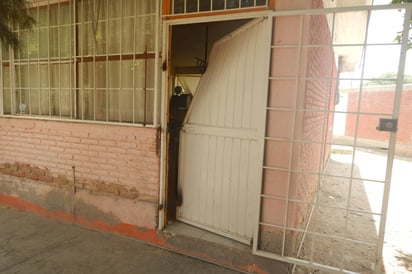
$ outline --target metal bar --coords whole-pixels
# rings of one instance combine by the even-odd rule
[[[302,200],[292,199],[289,198],[289,202],[291,202],[301,204],[306,204],[314,206],[321,206],[327,208],[341,210],[346,210],[346,207],[343,207],[331,205],[323,203],[320,203],[314,200],[315,201],[306,201]],[[383,214],[370,211],[354,209],[355,208],[350,208],[349,207],[348,212],[353,213],[360,213],[380,216]],[[280,196],[276,196],[268,194],[261,195],[261,197],[272,200],[285,201],[288,199]]]
[[[57,11],[58,29],[58,40],[57,44],[58,48],[58,57],[59,61],[58,68],[58,94],[59,96],[58,101],[59,113],[59,117],[63,116],[62,115],[62,104],[61,99],[62,95],[61,88],[62,90],[61,81],[61,56],[62,54],[60,44],[61,46],[61,41],[60,37],[61,27],[60,18],[61,8],[60,1],[59,1],[57,6],[58,12]]]
[[[1,78],[0,85],[0,116],[4,115],[4,69],[3,58],[4,48],[1,44],[0,49],[0,80]],[[10,79],[10,76],[9,77]],[[10,90],[10,87],[9,88]]]
[[[348,215],[353,187],[353,180],[355,160],[357,145],[359,122],[360,115],[357,113],[356,117],[354,137],[353,144],[353,151],[350,170],[349,187],[346,203],[346,215],[343,233],[345,238],[347,237],[348,223]],[[363,50],[361,74],[360,89],[359,88],[357,111],[359,114],[361,107],[361,101],[363,89],[363,76],[365,72],[366,48],[369,30],[369,25],[370,21],[371,11],[368,11],[368,14],[366,24],[366,28],[364,42],[364,50]],[[341,260],[341,265],[343,265],[343,257]]]
[[[134,54],[132,59],[133,63],[132,78],[132,118],[131,120],[134,125],[135,121],[135,107],[136,109],[135,102],[135,95],[136,91],[135,87],[136,83],[136,67],[137,69],[136,62],[136,58]],[[137,24],[136,19],[137,19],[136,12],[136,10],[133,16],[133,53],[137,51],[136,46],[136,28]],[[137,9],[136,4],[136,0],[134,1],[135,7],[135,9]]]
[[[320,192],[321,185],[323,178],[319,175],[324,172],[325,166],[325,156],[327,144],[328,129],[329,119],[330,111],[329,113],[332,87],[331,81],[329,79],[328,83],[329,87],[327,89],[328,93],[325,99],[324,108],[328,112],[323,114],[322,132],[322,136],[320,157],[320,161],[318,166],[317,183],[315,195],[314,199],[304,230],[302,238],[299,244],[296,257],[300,256],[306,236],[308,232],[309,226],[312,220],[312,217],[315,210],[319,205],[317,203]],[[333,68],[334,64],[333,51],[333,46],[329,45],[330,53],[328,64],[330,64],[330,78],[334,77],[333,74],[334,70]],[[329,37],[330,41],[334,41],[334,33],[335,19],[336,15],[334,12],[333,17],[331,31],[332,34],[330,38]],[[293,265],[292,273],[294,273],[297,265]],[[312,253],[313,249],[312,247],[311,251]],[[309,205],[311,203],[306,203]],[[311,144],[313,145],[313,141]]]
[[[106,75],[105,82],[105,105],[103,108],[105,112],[105,119],[107,123],[110,120],[109,117],[109,99],[110,75],[109,71],[110,67],[109,58],[108,59],[109,46],[108,48],[109,43],[105,43],[105,54],[104,52],[105,59],[105,77]],[[109,20],[111,19],[108,14],[107,16],[107,20],[105,20],[106,28],[105,33],[106,31],[106,37],[109,37]],[[96,42],[94,49],[95,50],[93,65],[93,70],[96,71],[96,62],[97,48],[97,44]],[[109,1],[106,1],[106,10],[108,13],[109,9]],[[94,97],[94,102],[96,102],[96,94]],[[94,114],[96,111],[96,105],[94,108]],[[96,87],[96,81],[94,87],[95,89]],[[94,120],[96,120],[96,117],[94,117]]]
[[[50,55],[51,47],[51,39],[50,24],[51,26],[50,17],[51,13],[50,6],[50,0],[48,0],[48,4],[47,8],[48,12],[48,26],[49,30],[48,41],[48,62],[47,66],[48,80],[48,90],[47,88],[48,94],[48,115],[51,116],[50,109],[51,111],[51,66],[49,61],[50,59],[51,53]],[[39,102],[39,114],[42,115],[42,108],[41,110],[42,105],[41,98],[42,100],[41,92],[39,92],[39,97],[40,95]]]
[[[319,236],[323,238],[326,238],[339,240],[343,240],[350,243],[354,243],[358,244],[365,245],[372,247],[376,247],[377,245],[378,244],[359,240],[345,238],[341,236],[329,235],[329,234],[311,231],[308,231],[307,234],[310,235]],[[270,227],[275,228],[281,229],[282,227],[283,226],[267,223],[262,222],[259,224]],[[291,227],[288,227],[288,231],[290,231],[304,233],[305,231],[304,229],[300,229]],[[311,263],[313,262],[309,261],[307,262]]]
[[[369,11],[382,10],[400,10],[411,4],[390,4],[388,5],[363,6],[353,6],[347,7],[341,8],[343,7],[325,8],[309,9],[293,10],[273,11],[273,15],[276,17],[286,16],[309,15],[316,15],[336,13],[343,12]]]
[[[384,242],[384,238],[387,215],[388,209],[393,163],[395,155],[396,141],[396,131],[390,133],[390,140],[388,158],[386,170],[386,182],[384,188],[384,195],[382,205],[382,214],[378,236],[378,241],[376,269],[375,273],[380,273],[382,266],[382,253]],[[405,73],[406,59],[408,48],[410,26],[410,22],[412,14],[412,5],[408,5],[405,10],[402,38],[402,43],[401,52],[399,60],[399,64],[397,81],[395,94],[395,98],[393,106],[393,119],[398,119],[400,114],[400,107],[402,94],[404,74]]]
[[[320,264],[300,259],[295,258],[293,257],[276,255],[276,254],[264,251],[258,250],[260,251],[256,251],[256,255],[285,262],[298,265],[327,271],[325,272],[327,273],[356,274],[358,273],[346,270],[342,270],[338,268]]]
[[[121,122],[122,122],[121,108],[122,106],[121,101],[122,103],[122,93],[123,95],[122,86],[122,67],[123,63],[120,59],[119,63],[120,63],[119,75],[118,76],[120,80],[119,83],[118,102],[118,121]],[[119,21],[120,21],[120,29],[118,30],[120,34],[120,38],[119,45],[120,56],[122,56],[122,43],[123,37],[122,33],[123,19],[122,15],[123,13],[123,1],[120,1],[120,9],[121,13]]]
[[[273,12],[274,11],[267,10],[263,10],[265,11],[253,11],[245,13],[237,13],[229,14],[215,15],[198,17],[180,18],[168,19],[167,22],[170,25],[178,25],[196,23],[214,22],[230,20],[243,19],[250,19],[260,17],[271,17]]]
[[[146,124],[147,116],[146,118],[147,112],[147,101],[146,103],[147,97],[147,75],[148,71],[147,66],[147,59],[144,59],[144,94],[144,100],[143,105],[144,103],[143,109],[144,107],[143,120],[143,125],[147,125]],[[145,46],[145,53],[147,53],[147,43]]]
[[[76,26],[75,22],[77,22],[76,9],[76,2],[70,4],[69,8],[70,12],[70,28],[73,34],[74,35],[70,35],[70,57],[72,62],[69,63],[69,87],[70,109],[70,118],[77,118],[77,111],[76,96],[76,92],[78,85],[76,84],[77,80],[77,73],[76,73],[78,69],[74,59],[77,53],[77,37]]]
[[[292,141],[289,145],[289,155],[288,172],[287,187],[286,196],[285,215],[283,231],[282,248],[282,256],[285,256],[286,234],[288,220],[289,210],[289,199],[291,183],[292,178],[291,177],[292,162],[293,158],[294,148]],[[300,70],[302,47],[302,38],[303,34],[304,20],[303,16],[300,16],[299,35],[300,38],[298,44],[298,49],[297,54],[298,56],[297,61],[298,67],[296,71],[295,86],[295,93],[298,94],[300,75]],[[293,109],[294,109],[292,120],[291,137],[293,138],[295,135],[295,131],[297,120],[296,110],[298,103],[298,96],[296,96]]]
[[[154,98],[153,102],[154,106],[153,108],[154,110],[152,115],[154,116],[153,119],[153,125],[157,127],[158,126],[160,122],[158,117],[159,109],[160,91],[159,80],[160,56],[160,36],[159,32],[160,28],[160,23],[161,6],[159,2],[160,1],[156,1],[156,12],[157,10],[155,17],[155,54],[154,77]]]
[[[51,121],[57,121],[74,123],[89,124],[94,124],[120,126],[127,126],[132,127],[143,128],[143,127],[155,129],[155,126],[151,125],[142,126],[144,125],[142,123],[138,124],[124,123],[100,121],[74,119],[66,118],[53,117],[43,116],[36,116],[34,115],[30,116],[26,116],[12,115],[6,114],[2,116],[7,118],[26,119],[34,120]]]
[[[337,111],[333,110],[333,111],[328,110],[316,109],[297,109],[295,110],[300,112],[317,113],[327,113],[334,114],[338,113],[345,114],[354,114],[374,116],[380,117],[383,116],[392,117],[392,114],[387,113],[373,112],[365,112],[341,111]],[[269,110],[280,111],[293,111],[293,109],[291,108],[271,107],[266,108]]]

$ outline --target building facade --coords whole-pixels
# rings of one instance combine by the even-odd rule
[[[20,52],[2,47],[0,59],[0,202],[41,214],[95,228],[138,238],[182,251],[184,247],[175,247],[162,233],[171,223],[182,222],[213,232],[246,244],[251,257],[245,264],[233,261],[226,263],[241,269],[264,272],[266,263],[252,256],[252,248],[266,252],[296,254],[301,236],[298,230],[305,226],[321,171],[328,161],[338,69],[338,57],[331,46],[334,31],[328,18],[322,14],[304,14],[288,15],[287,11],[329,8],[333,1],[310,0],[300,1],[281,0],[273,1],[222,1],[82,0],[76,1],[54,0],[32,0],[30,13],[37,22],[32,29],[14,29],[22,43]],[[272,11],[283,12],[277,17],[270,17]],[[294,229],[284,231],[286,225]]]

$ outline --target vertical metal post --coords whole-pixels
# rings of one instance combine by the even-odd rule
[[[390,138],[388,156],[384,189],[382,208],[382,213],[379,230],[376,256],[377,260],[376,264],[375,273],[381,273],[383,261],[382,255],[383,251],[384,239],[390,192],[391,181],[393,165],[393,161],[395,156],[396,138],[396,132],[392,131],[390,134]],[[406,58],[408,49],[409,33],[410,22],[412,14],[412,5],[407,5],[405,11],[402,38],[401,51],[399,59],[399,64],[393,108],[393,112],[392,119],[399,119],[400,107],[403,85],[404,75],[406,63]]]

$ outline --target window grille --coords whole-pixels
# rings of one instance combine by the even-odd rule
[[[268,6],[269,0],[172,0],[171,3],[172,10],[172,14],[181,14],[196,13],[216,11],[233,10],[237,9],[250,8],[260,7],[264,6]]]
[[[1,48],[1,67],[3,115],[36,116],[46,116],[54,118],[64,118],[96,121],[141,124],[153,124],[155,104],[155,51],[157,40],[156,20],[158,20],[157,1],[125,0],[118,1],[102,0],[56,1],[45,5],[43,1],[37,0],[32,6],[29,13],[36,21],[36,25],[31,29],[14,29],[21,43],[21,51]]]

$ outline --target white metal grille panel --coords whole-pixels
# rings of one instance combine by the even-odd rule
[[[320,273],[379,273],[382,269],[382,251],[396,136],[396,132],[377,131],[377,127],[381,118],[398,120],[406,55],[412,5],[357,7],[299,11],[273,12],[274,34],[272,45],[272,63],[267,111],[265,154],[258,221],[255,231],[254,248],[255,254],[294,264],[292,272],[307,273],[314,270]],[[368,83],[373,81],[376,65],[391,68],[395,76],[385,80],[392,86],[387,96],[371,107],[372,97]],[[378,19],[387,18],[395,12],[399,12],[398,32],[403,30],[401,42],[394,41],[396,30],[392,37],[372,36],[382,30],[376,29]],[[380,55],[395,51],[395,62],[388,64]],[[338,97],[343,98],[340,105],[334,106]]]

